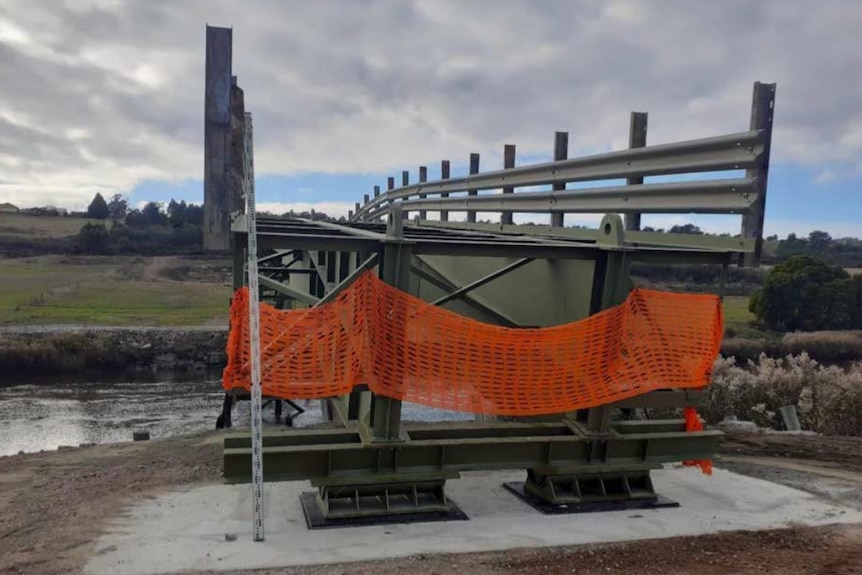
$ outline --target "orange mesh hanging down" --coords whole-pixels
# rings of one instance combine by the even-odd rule
[[[553,327],[524,329],[499,327],[472,320],[423,301],[383,283],[369,270],[330,302],[313,309],[283,311],[261,304],[262,389],[265,395],[284,398],[323,398],[349,393],[355,385],[364,384],[380,395],[434,407],[475,413],[522,416],[555,413],[597,406],[665,388],[698,388],[708,385],[724,329],[720,298],[710,295],[690,295],[635,289],[622,304],[576,322]],[[231,322],[223,384],[226,389],[250,389],[247,288],[237,290],[231,308]]]

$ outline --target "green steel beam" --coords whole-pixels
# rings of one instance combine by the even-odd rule
[[[724,237],[709,235],[635,231],[625,231],[625,243],[668,247],[740,252],[754,252],[755,243],[754,239],[738,237]],[[596,240],[601,233],[599,229],[553,227],[545,225],[504,225],[497,223],[475,223],[444,221],[446,222],[424,220],[414,225],[424,227],[520,235],[526,234],[538,237],[556,238],[587,242]]]
[[[723,433],[719,431],[645,433],[624,433],[594,437],[578,437],[562,424],[500,425],[471,425],[466,422],[458,426],[404,427],[405,440],[396,443],[376,442],[364,444],[358,431],[342,430],[296,430],[280,436],[290,443],[273,446],[270,433],[264,437],[264,467],[266,480],[310,480],[317,485],[335,481],[359,484],[388,479],[402,483],[410,478],[474,470],[529,469],[545,474],[591,472],[714,457]],[[230,481],[249,481],[251,447],[235,447],[237,439],[225,438],[224,454],[225,478]]]
[[[387,239],[384,245],[383,259],[380,268],[380,277],[386,283],[406,293],[409,292],[410,270],[412,255],[412,245],[404,241],[402,212],[400,206],[394,206],[388,215],[387,230]],[[383,442],[400,441],[401,401],[381,396],[375,396],[372,426],[374,440]],[[404,333],[400,336],[396,341],[403,339]],[[402,370],[404,365],[399,364]]]

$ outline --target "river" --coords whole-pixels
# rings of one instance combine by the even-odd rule
[[[134,430],[148,431],[153,439],[214,429],[222,405],[223,393],[219,380],[139,381],[101,382],[66,380],[37,381],[30,383],[0,387],[0,456],[56,449],[61,446],[76,446],[89,443],[110,443],[131,441]],[[404,404],[402,419],[420,421],[470,420],[473,416]],[[294,426],[299,427],[322,421],[320,402],[298,401],[308,411],[294,419]],[[249,415],[248,402],[240,402],[233,410],[234,427],[247,426]],[[264,422],[267,427],[284,426],[275,421],[273,410],[271,405],[264,410]]]

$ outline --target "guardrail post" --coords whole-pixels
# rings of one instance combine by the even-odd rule
[[[427,166],[419,166],[419,183],[425,183],[427,180]],[[427,219],[427,210],[419,210],[419,219],[423,221]],[[427,198],[427,194],[421,193],[417,196],[421,199]]]
[[[447,160],[441,160],[441,180],[445,180],[450,178],[450,162]],[[440,211],[440,221],[448,221],[448,211]],[[447,193],[441,193],[441,198],[448,198],[450,193],[446,192]]]
[[[767,184],[773,121],[776,84],[770,84],[755,82],[753,90],[750,130],[764,130],[763,151],[760,166],[746,170],[747,177],[754,179],[758,197],[748,213],[743,214],[741,232],[743,238],[756,240],[754,253],[745,253],[740,263],[746,267],[759,267],[763,241],[763,229],[767,189]]]
[[[568,132],[555,131],[554,150],[554,161],[566,160],[568,156]],[[564,213],[560,212],[551,213],[551,226],[560,227],[564,227]],[[560,191],[565,190],[565,183],[561,182],[559,183],[554,183],[552,187],[552,191]]]
[[[470,158],[469,175],[475,175],[479,173],[479,169],[480,155],[477,153],[471,153]],[[476,211],[470,212],[468,211],[466,215],[466,221],[470,223],[476,223]],[[468,196],[474,196],[478,195],[478,190],[468,190]]]
[[[409,171],[404,170],[406,171],[402,171],[402,187],[405,187],[409,185]],[[405,209],[402,212],[402,216],[403,220],[409,220],[409,211]],[[409,198],[404,198],[407,199]]]
[[[395,178],[393,177],[388,177],[387,180],[387,191],[392,191],[395,187]],[[389,202],[391,207],[392,202],[391,200]]]
[[[515,145],[504,145],[504,162],[503,169],[511,169],[515,167],[516,148]],[[501,214],[501,224],[508,225],[513,224],[513,211],[503,211]],[[502,194],[509,194],[514,193],[514,187],[502,187]]]
[[[630,121],[629,148],[641,148],[646,146],[647,127],[648,115],[646,112],[631,112]],[[625,231],[639,231],[641,226],[641,213],[630,213],[625,215]],[[627,185],[641,185],[644,181],[644,177],[627,178]]]

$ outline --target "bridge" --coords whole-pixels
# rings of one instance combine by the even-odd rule
[[[637,291],[629,274],[633,263],[759,266],[776,85],[755,82],[748,130],[699,139],[647,146],[647,113],[631,113],[628,149],[581,157],[568,157],[566,132],[554,133],[553,161],[517,166],[515,145],[505,146],[503,170],[479,172],[479,155],[471,153],[469,175],[450,177],[450,161],[442,159],[437,180],[421,165],[412,184],[409,170],[362,194],[346,222],[250,216],[243,203],[253,180],[251,124],[240,85],[231,68],[232,38],[230,29],[208,27],[205,114],[205,248],[233,254],[235,294],[242,294],[248,283],[247,249],[251,221],[258,250],[256,262],[267,325],[284,327],[264,337],[263,392],[273,400],[323,399],[332,423],[325,428],[272,430],[263,435],[263,478],[268,481],[309,480],[317,490],[302,497],[309,527],[389,520],[427,520],[456,517],[460,511],[446,498],[446,482],[469,470],[522,469],[524,480],[506,487],[544,513],[673,505],[658,494],[649,472],[670,462],[706,463],[715,453],[723,433],[704,427],[694,412],[704,396],[703,385],[682,368],[695,353],[712,353],[707,330],[696,332],[697,347],[634,382],[633,335],[623,328],[597,364],[607,370],[583,384],[603,393],[612,388],[608,402],[572,401],[573,409],[555,410],[559,397],[544,397],[560,382],[550,379],[531,386],[529,381],[544,363],[498,350],[485,361],[510,366],[492,393],[518,395],[516,415],[475,399],[428,401],[435,407],[453,405],[478,414],[474,421],[428,424],[402,422],[402,397],[432,397],[411,391],[445,380],[444,394],[479,387],[469,373],[451,375],[451,365],[441,361],[421,373],[411,370],[409,353],[440,324],[411,320],[396,331],[379,321],[380,347],[400,350],[383,375],[371,377],[367,372],[388,359],[344,344],[345,330],[315,332],[323,320],[308,321],[300,334],[288,318],[320,318],[359,299],[357,290],[379,289],[394,301],[440,322],[474,321],[488,327],[481,337],[507,337],[512,346],[546,336],[548,329],[578,329],[613,313],[623,315]],[[741,221],[738,238],[641,231],[641,214],[736,214]],[[235,298],[232,336],[235,340],[235,370],[225,375],[226,399],[221,421],[229,426],[233,400],[249,396],[246,308]],[[666,342],[689,328],[680,320],[669,329],[670,316],[644,303],[653,331],[641,332],[640,342],[664,362],[682,344]],[[224,437],[225,480],[252,481],[253,444],[250,432],[240,431]],[[332,379],[304,380],[291,370],[301,358],[310,369],[332,368]],[[565,226],[570,214],[603,214],[596,230]],[[354,325],[370,323],[368,308],[350,304]],[[548,225],[518,225],[522,214],[547,214]],[[341,370],[358,356],[376,358],[356,373]],[[495,223],[480,222],[477,214],[495,214]],[[547,405],[527,413],[526,405]],[[303,335],[305,348],[293,345]],[[277,347],[280,338],[294,346]]]

